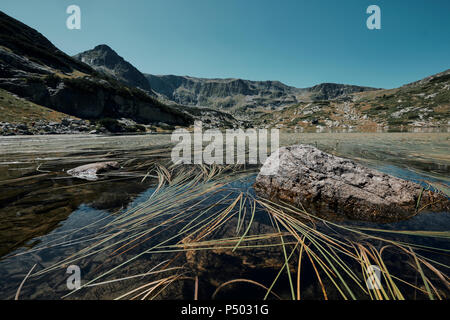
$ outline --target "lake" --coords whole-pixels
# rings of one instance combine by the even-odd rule
[[[170,134],[150,134],[126,136],[69,135],[0,137],[0,218],[0,270],[3,276],[0,282],[0,299],[12,299],[24,277],[35,266],[20,292],[21,299],[110,299],[114,298],[193,299],[196,291],[199,299],[218,298],[267,299],[327,299],[378,298],[376,294],[364,288],[365,271],[370,264],[381,264],[385,292],[377,291],[380,296],[403,297],[420,299],[449,297],[448,262],[450,212],[421,213],[406,221],[388,224],[348,221],[323,221],[314,217],[297,217],[294,209],[280,208],[257,197],[252,188],[259,166],[231,166],[225,167],[183,166],[173,167],[170,161]],[[428,183],[448,193],[450,174],[450,132],[416,133],[412,132],[368,133],[307,133],[281,132],[280,146],[302,143],[314,145],[324,151],[349,158],[386,173],[420,183]],[[67,176],[66,171],[83,163],[118,160],[124,168],[92,183]],[[81,268],[82,289],[70,291],[67,286],[67,268],[70,264]]]

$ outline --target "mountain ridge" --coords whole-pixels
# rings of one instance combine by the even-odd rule
[[[144,73],[154,91],[160,94],[164,98],[168,100],[187,105],[196,106],[202,106],[233,111],[241,109],[254,109],[260,107],[269,109],[273,109],[302,101],[326,99],[325,100],[333,99],[356,92],[379,90],[375,88],[344,84],[324,83],[308,88],[298,88],[287,85],[277,80],[272,80],[258,81],[235,78],[198,78],[190,76],[164,75],[155,75]]]
[[[305,101],[328,100],[344,97],[357,92],[381,90],[377,88],[335,83],[321,83],[311,87],[299,88],[287,85],[277,80],[269,80],[259,81],[236,78],[200,78],[187,75],[183,76],[173,75],[155,75],[147,73],[142,73],[123,58],[118,55],[113,49],[103,44],[73,56],[76,59],[86,63],[99,72],[109,75],[126,84],[152,91],[164,102],[172,104],[180,104],[186,106],[208,108],[216,110],[229,112],[236,115],[245,114],[248,110],[252,111],[260,109],[272,110]],[[143,85],[144,78],[148,86]]]

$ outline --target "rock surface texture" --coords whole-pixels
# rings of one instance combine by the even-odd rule
[[[276,174],[268,175],[258,174],[254,187],[258,195],[277,201],[282,201],[298,206],[302,206],[316,214],[330,216],[336,218],[346,218],[369,221],[391,222],[408,218],[416,214],[418,210],[446,211],[450,210],[450,203],[447,197],[441,193],[424,190],[421,185],[385,174],[358,164],[353,161],[328,154],[308,145],[296,145],[280,148],[278,153],[279,159],[279,167]],[[266,161],[261,170],[263,172],[273,167],[277,160],[277,153],[273,153]]]
[[[110,162],[105,162],[93,163],[80,166],[67,171],[67,175],[68,174],[74,177],[91,181],[94,181],[98,179],[98,174],[105,173],[112,170],[116,170],[120,168],[119,162],[112,161]]]

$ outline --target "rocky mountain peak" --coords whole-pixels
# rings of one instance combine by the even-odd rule
[[[113,77],[126,84],[127,85],[137,87],[149,92],[151,92],[151,86],[143,74],[123,58],[116,53],[112,48],[105,44],[101,44],[92,49],[75,55],[74,58],[89,65],[98,71]]]
[[[105,44],[99,44],[101,45],[97,45],[93,50],[99,51],[100,50],[104,51],[111,52],[117,55],[115,51],[112,48]]]

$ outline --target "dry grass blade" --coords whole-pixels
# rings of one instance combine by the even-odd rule
[[[33,266],[24,278],[19,287],[18,288],[18,289],[15,296],[15,300],[19,300],[19,298],[20,292],[25,282],[28,278],[34,269],[37,265],[38,264],[34,264]]]
[[[278,295],[265,286],[255,281],[247,279],[235,279],[226,282],[220,285],[215,291],[212,296],[212,299],[216,299],[215,298],[222,288],[231,284],[236,283],[242,282],[246,283],[250,283],[260,287],[266,290],[279,299],[282,300],[282,298]]]
[[[357,299],[361,297],[380,300],[393,299],[404,299],[403,287],[426,293],[429,299],[442,297],[436,282],[435,277],[449,289],[449,277],[440,268],[449,268],[445,264],[420,254],[422,250],[435,250],[439,254],[446,254],[449,249],[427,247],[423,244],[402,242],[394,239],[401,236],[432,239],[449,240],[450,236],[447,231],[423,231],[397,230],[352,226],[344,223],[329,221],[310,213],[305,209],[254,197],[251,191],[232,185],[241,179],[249,179],[255,172],[242,166],[190,166],[174,165],[166,166],[153,158],[140,164],[131,158],[128,164],[135,170],[143,170],[141,182],[150,177],[158,179],[143,201],[111,216],[109,220],[99,221],[89,226],[97,230],[92,234],[83,234],[85,227],[58,235],[57,240],[37,246],[28,252],[66,246],[78,246],[76,251],[31,276],[45,275],[74,262],[82,263],[101,255],[102,259],[80,290],[143,277],[159,277],[119,295],[116,299],[155,299],[173,283],[182,279],[194,280],[194,300],[199,298],[199,275],[192,270],[184,269],[185,263],[178,264],[178,258],[200,252],[219,252],[243,257],[253,251],[276,247],[282,261],[273,269],[278,271],[269,288],[258,282],[231,274],[236,279],[225,282],[216,289],[213,298],[227,285],[240,282],[250,283],[266,290],[265,299],[271,294],[280,299],[272,290],[285,271],[288,281],[282,285],[293,300],[303,298],[308,291],[301,292],[300,283],[304,272],[317,279],[314,284],[322,294],[324,299]],[[390,266],[383,258],[384,252],[399,251],[416,261],[411,268],[418,271],[422,278],[425,289],[420,288],[390,270]],[[130,275],[122,270],[157,254],[165,254],[164,267],[157,263],[155,269]],[[365,285],[368,269],[373,263],[380,267],[385,285],[381,290],[369,290]],[[262,216],[267,216],[270,223],[265,222],[264,233],[255,233],[252,226],[260,224]],[[291,275],[291,270],[297,270],[296,279]],[[229,234],[220,232],[224,229],[232,230]],[[77,289],[63,297],[77,294]],[[153,157],[158,154],[151,151],[148,155]],[[69,235],[74,237],[66,241],[64,237]],[[406,286],[397,286],[400,282]]]

